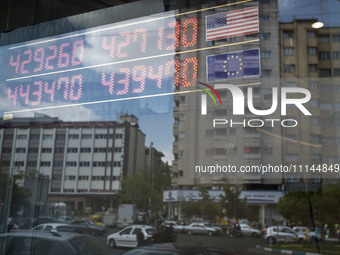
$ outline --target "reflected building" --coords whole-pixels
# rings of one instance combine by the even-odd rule
[[[175,139],[173,146],[174,159],[172,168],[173,176],[172,183],[173,189],[197,189],[199,185],[203,185],[212,190],[222,190],[223,185],[228,184],[250,191],[266,190],[275,193],[275,197],[282,197],[283,174],[277,173],[273,174],[251,173],[217,173],[209,174],[196,172],[200,169],[205,169],[209,166],[235,166],[237,170],[242,166],[257,166],[269,164],[276,165],[282,163],[282,140],[275,138],[281,135],[283,128],[279,125],[269,126],[265,119],[280,119],[279,109],[268,116],[255,116],[257,125],[259,121],[266,122],[264,126],[257,128],[251,127],[247,124],[249,119],[254,119],[254,115],[247,109],[247,88],[253,88],[252,102],[255,108],[261,110],[270,109],[272,105],[272,87],[280,87],[280,67],[279,26],[277,13],[278,5],[277,1],[259,1],[212,9],[197,17],[199,29],[204,32],[206,23],[205,16],[248,8],[259,7],[259,33],[255,33],[241,36],[225,38],[207,42],[205,36],[198,38],[198,45],[210,49],[195,53],[202,64],[198,66],[197,82],[202,82],[213,86],[217,84],[230,84],[238,86],[243,92],[245,96],[245,114],[241,116],[233,115],[233,99],[231,93],[226,89],[218,89],[223,106],[215,104],[208,96],[206,116],[201,114],[201,97],[203,92],[197,88],[201,87],[197,83],[190,92],[184,93],[189,89],[182,85],[178,89],[179,93],[175,95],[174,120],[173,130]],[[210,64],[204,60],[210,56],[218,56],[223,54],[251,50],[260,48],[260,64],[261,74],[245,78],[241,77],[236,79],[219,79],[216,70],[216,79],[209,80],[208,68]],[[250,202],[255,213],[263,223],[265,219],[279,218],[276,211],[275,202],[264,199],[257,202],[254,195],[254,201]],[[228,120],[228,124],[212,126],[214,119]],[[223,67],[223,62],[214,64]],[[241,196],[250,198],[246,193]],[[238,124],[231,125],[231,120]],[[180,60],[182,55],[177,56]]]
[[[340,102],[339,98],[340,88],[336,78],[340,75],[340,28],[327,28],[313,29],[312,24],[318,20],[311,19],[297,19],[288,23],[280,23],[281,67],[282,87],[299,87],[307,89],[311,92],[311,100],[304,105],[313,116],[306,116],[295,108],[287,108],[287,114],[288,118],[296,119],[299,124],[297,128],[283,128],[283,137],[287,140],[283,143],[284,159],[285,163],[302,166],[302,174],[298,169],[297,173],[287,174],[285,179],[287,191],[310,189],[314,190],[338,183],[338,174],[331,170],[339,162],[338,139],[339,110]]]
[[[36,173],[50,180],[49,191],[49,202],[66,202],[72,211],[82,210],[89,206],[94,210],[101,210],[102,206],[107,208],[116,206],[118,197],[121,191],[121,185],[122,177],[132,174],[144,168],[145,140],[145,134],[139,129],[138,120],[135,116],[121,116],[120,121],[78,122],[62,122],[55,118],[46,117],[42,118],[15,119],[0,122],[0,155],[3,171],[8,173],[17,174],[20,169],[27,175],[31,175]]]

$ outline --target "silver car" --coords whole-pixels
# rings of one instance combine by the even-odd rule
[[[206,234],[210,236],[214,235],[219,234],[219,232],[216,228],[207,226],[206,224],[202,223],[193,223],[189,225],[184,227],[184,231],[188,233],[189,234]]]
[[[264,237],[267,243],[269,244],[273,244],[281,242],[282,243],[304,243],[305,241],[304,235],[300,234],[296,232],[291,228],[284,226],[273,226],[268,228],[267,227]]]
[[[261,230],[253,228],[250,226],[246,224],[240,224],[241,231],[241,235],[244,236],[259,237],[261,234]]]

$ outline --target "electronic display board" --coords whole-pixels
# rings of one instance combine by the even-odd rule
[[[0,76],[3,91],[2,94],[7,94],[5,115],[20,109],[33,110],[38,108],[64,106],[76,104],[86,104],[154,95],[165,95],[174,91],[176,86],[187,87],[196,86],[200,66],[206,66],[206,59],[198,57],[197,52],[206,51],[215,47],[206,36],[206,30],[211,30],[211,21],[199,18],[203,12],[208,14],[211,9],[215,13],[217,9],[228,5],[224,5],[179,14],[174,12],[169,12],[161,14],[103,26],[4,47],[0,48],[1,60],[1,66],[4,71]],[[252,16],[255,9],[257,22],[249,33],[258,32],[258,8],[250,7]],[[223,36],[223,25],[217,25],[218,34]],[[211,14],[209,20],[216,20]]]

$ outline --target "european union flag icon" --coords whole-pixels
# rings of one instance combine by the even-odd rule
[[[260,53],[259,49],[251,49],[247,50],[215,55],[207,56],[207,79],[209,82],[219,80],[239,78],[242,78],[261,75],[260,64]]]

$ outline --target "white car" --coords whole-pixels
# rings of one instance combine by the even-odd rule
[[[185,226],[181,225],[178,225],[176,221],[164,221],[165,226],[168,227],[172,226],[174,231],[174,232],[178,232],[179,233],[183,231],[183,227]]]
[[[107,244],[110,248],[119,247],[137,247],[138,245],[137,237],[137,233],[141,231],[142,232],[144,236],[144,240],[146,240],[150,238],[155,234],[156,230],[156,229],[151,226],[147,225],[131,225],[117,232],[112,234],[107,237]]]
[[[77,232],[77,230],[75,228],[68,224],[62,223],[43,223],[45,224],[41,224],[33,228],[33,230],[40,231],[45,231],[49,232],[53,231],[62,232]]]
[[[307,241],[310,242],[314,241],[317,236],[320,241],[322,238],[322,237],[321,233],[319,233],[309,230],[307,227],[303,226],[296,226],[292,228],[294,229],[293,230],[300,234],[302,234],[306,236],[307,237]]]

